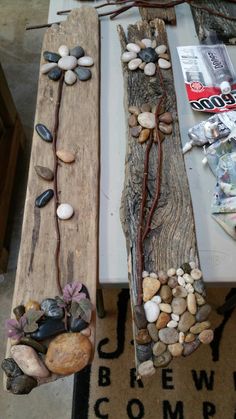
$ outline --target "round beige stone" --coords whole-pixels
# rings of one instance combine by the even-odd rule
[[[177,357],[181,356],[181,355],[183,351],[183,345],[180,343],[179,342],[172,344],[168,345],[168,349],[171,354],[173,357]]]
[[[199,334],[199,339],[201,343],[206,344],[207,344],[211,343],[214,337],[214,333],[213,330],[209,329],[207,329],[203,331]]]
[[[138,119],[139,124],[144,128],[152,129],[156,126],[155,115],[153,113],[149,112],[144,112],[139,114]]]

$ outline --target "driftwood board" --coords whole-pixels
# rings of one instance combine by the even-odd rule
[[[219,39],[227,44],[236,44],[236,25],[235,21],[231,21],[214,15],[202,10],[190,6],[197,33],[200,41],[203,41],[207,36],[208,31],[216,31]],[[199,0],[195,2],[197,6],[206,6],[211,9],[224,14],[228,16],[234,16],[236,19],[236,4],[227,1],[217,0],[203,1],[205,0]]]
[[[91,80],[84,82],[77,82],[72,86],[63,86],[62,100],[59,118],[59,128],[57,144],[57,149],[65,149],[76,153],[76,161],[71,164],[60,163],[58,170],[58,187],[60,203],[66,202],[72,205],[75,212],[73,217],[69,220],[59,222],[61,237],[60,265],[62,286],[69,282],[78,281],[84,283],[88,288],[91,300],[95,308],[97,280],[98,254],[98,215],[99,193],[99,23],[96,11],[92,8],[82,8],[73,10],[66,21],[47,30],[44,39],[42,51],[48,50],[57,52],[59,45],[66,44],[70,48],[80,45],[85,49],[85,53],[94,58],[94,65],[91,69],[92,73]],[[52,199],[44,208],[39,209],[35,207],[35,198],[45,190],[52,187],[52,184],[41,179],[36,175],[34,165],[40,165],[53,168],[53,158],[52,145],[45,142],[34,131],[21,240],[13,301],[13,307],[32,299],[40,301],[44,298],[58,296],[55,267],[54,255],[56,247],[56,236],[54,220],[54,204]],[[44,75],[40,75],[39,79],[35,123],[44,123],[52,132],[54,123],[54,115],[59,82],[54,82]],[[91,340],[94,344],[94,334],[95,318],[93,319]],[[45,62],[42,56],[41,65]]]
[[[156,18],[162,19],[166,22],[164,23],[169,23],[175,25],[176,23],[175,7],[167,8],[164,7],[160,8],[146,8],[140,7],[139,10],[141,16],[143,20],[147,20],[148,21],[153,20]],[[169,3],[169,0],[156,0],[155,3],[159,3],[163,4],[165,3]]]
[[[185,261],[198,260],[197,251],[194,220],[190,194],[184,162],[181,150],[181,144],[177,114],[177,109],[172,70],[161,70],[167,95],[165,110],[175,115],[174,126],[172,135],[166,137],[162,144],[163,154],[161,193],[158,206],[155,212],[150,232],[146,240],[144,250],[144,269],[150,272],[166,271],[171,267],[180,267]],[[142,183],[144,168],[144,158],[146,145],[141,145],[128,132],[125,168],[125,180],[121,208],[121,219],[127,242],[127,248],[129,259],[129,275],[131,298],[132,307],[137,304],[137,228],[141,198]],[[123,68],[126,116],[128,121],[128,107],[132,105],[140,106],[144,103],[156,104],[162,92],[160,85],[157,77],[147,78],[142,71],[129,71],[127,65],[123,63]],[[124,51],[127,43],[144,38],[157,38],[159,44],[167,44],[167,40],[164,21],[157,19],[148,24],[145,20],[129,26],[126,34],[121,26],[117,27],[120,39],[122,52]],[[157,147],[151,148],[150,175],[148,181],[148,208],[150,209],[151,201],[153,197],[155,188],[157,153]],[[133,321],[135,334],[136,327]]]

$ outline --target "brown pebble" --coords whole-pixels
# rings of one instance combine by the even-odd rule
[[[139,66],[139,69],[144,70],[145,66],[146,66],[146,62],[142,62]]]
[[[56,154],[58,158],[62,161],[66,163],[70,163],[74,162],[75,158],[75,156],[72,152],[62,149],[61,150],[57,150]]]
[[[172,292],[171,288],[167,285],[163,285],[160,290],[159,293],[160,297],[161,297],[163,302],[166,303],[171,303],[173,297],[172,296]]]
[[[80,333],[84,335],[85,336],[89,337],[91,334],[91,329],[90,328],[86,328],[84,329],[80,332]]]
[[[185,342],[188,343],[189,343],[195,340],[195,335],[192,333],[188,333],[185,338]]]
[[[159,130],[163,133],[168,135],[172,133],[172,128],[173,130],[172,124],[165,124],[164,122],[160,122],[159,125]]]
[[[158,54],[158,58],[162,58],[169,61],[170,57],[169,58],[169,54],[165,53],[161,53],[163,54]]]
[[[130,132],[132,136],[136,138],[139,137],[140,132],[142,131],[142,127],[139,125],[137,126],[135,126],[131,128]]]
[[[177,286],[178,286],[178,281],[177,277],[171,277],[168,281],[168,286],[173,289],[174,288]]]
[[[146,103],[142,105],[141,108],[141,112],[151,112],[151,105],[148,103]]]
[[[39,176],[45,180],[49,181],[53,180],[54,176],[54,175],[53,171],[46,167],[40,166],[39,165],[34,167],[36,172],[38,175]]]
[[[181,356],[181,355],[183,351],[183,346],[182,344],[177,342],[177,343],[172,344],[168,345],[168,349],[173,357],[177,357]]]
[[[139,137],[139,143],[143,143],[147,141],[150,135],[150,130],[148,129],[143,129],[140,134]]]
[[[167,283],[168,277],[167,273],[163,271],[159,271],[158,274],[158,278],[160,282],[162,285]]]
[[[158,129],[158,134],[161,141],[162,142],[165,138],[165,134],[164,134],[160,131]],[[154,143],[157,143],[158,142],[157,138],[157,134],[156,129],[153,133],[153,137]]]
[[[143,345],[151,342],[152,340],[149,334],[147,329],[142,329],[140,330],[139,330],[137,335],[136,335],[135,339],[138,344]]]
[[[214,333],[213,330],[209,329],[202,331],[199,335],[198,337],[201,343],[206,344],[207,344],[211,343],[214,337]]]
[[[130,106],[128,109],[128,111],[132,114],[136,115],[137,117],[140,113],[140,109],[136,106]]]
[[[40,310],[40,305],[37,301],[33,300],[29,300],[26,304],[25,306],[25,310],[26,312],[30,310]]]
[[[163,312],[161,312],[156,323],[156,328],[159,330],[165,328],[168,323],[171,319],[171,318],[170,314]]]
[[[167,124],[169,124],[173,122],[173,118],[171,113],[169,112],[164,112],[163,114],[159,116],[159,122],[163,122]]]
[[[133,114],[129,117],[128,122],[128,123],[131,128],[137,126],[137,119],[136,115]]]
[[[159,107],[158,115],[160,115],[164,113],[165,112],[165,108],[164,105],[161,105],[160,109]]]

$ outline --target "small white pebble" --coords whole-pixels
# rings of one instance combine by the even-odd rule
[[[163,69],[167,69],[171,68],[171,63],[165,59],[161,58],[159,58],[158,63],[159,67]]]
[[[156,65],[154,63],[150,62],[151,63],[146,64],[144,68],[144,74],[151,77],[151,76],[155,75],[156,71]]]
[[[82,56],[84,57],[80,57],[78,60],[78,65],[85,66],[85,67],[89,67],[93,66],[94,62],[93,58],[89,56]]]
[[[192,284],[194,281],[192,277],[190,276],[192,275],[190,275],[186,273],[186,274],[183,275],[183,279],[184,279],[186,283],[188,283]]]
[[[196,268],[191,271],[191,275],[194,280],[198,280],[202,278],[202,274],[201,270],[200,270]]]
[[[158,55],[160,54],[164,54],[167,50],[167,49],[166,45],[160,45],[158,46],[157,46],[155,50]]]
[[[68,46],[64,45],[61,45],[58,50],[58,52],[61,57],[66,56],[70,55],[69,54],[69,50]]]
[[[180,344],[184,343],[185,337],[184,333],[182,332],[180,332],[179,335],[179,343],[182,343]]]
[[[144,47],[148,48],[152,46],[152,42],[151,39],[144,38],[144,39],[141,40],[141,42],[146,46]]]
[[[194,261],[190,261],[192,262],[189,262],[190,267],[193,269],[197,268],[196,267],[196,263]]]
[[[172,320],[177,321],[178,323],[180,316],[179,315],[172,313],[171,316]]]
[[[186,284],[184,278],[180,276],[178,278],[178,284],[184,287],[185,287]]]
[[[168,328],[173,328],[177,327],[178,323],[176,322],[178,321],[172,320],[168,322],[167,325]]]
[[[167,274],[170,278],[171,277],[176,275],[176,270],[174,268],[170,268],[167,272]]]
[[[156,304],[160,304],[162,300],[160,296],[159,295],[155,295],[157,296],[152,297],[151,301],[155,302]]]
[[[152,278],[158,279],[158,275],[156,273],[152,272],[152,274],[151,272],[149,276]]]
[[[187,285],[186,283],[185,289],[186,289],[188,293],[194,293],[194,289],[192,285],[189,283]]]
[[[47,64],[43,64],[40,68],[41,75],[42,74],[46,74],[51,70],[56,67],[57,67],[57,63],[45,63]]]
[[[142,278],[148,277],[149,275],[150,274],[146,271],[143,271],[142,274]]]
[[[183,269],[182,268],[178,268],[176,271],[176,273],[178,276],[182,276],[184,273]]]
[[[66,220],[71,218],[74,213],[73,207],[69,204],[65,203],[61,203],[57,208],[57,216],[62,220]]]
[[[137,58],[137,53],[136,53],[132,51],[128,52],[130,51],[127,51],[123,53],[121,57],[122,62],[128,62],[132,60],[133,59]]]
[[[143,61],[139,58],[135,58],[137,59],[134,59],[130,61],[129,60],[128,67],[131,71],[132,71],[136,70],[142,62]]]
[[[157,42],[155,38],[152,42],[152,43],[151,47],[155,49],[157,46]]]
[[[129,43],[128,45],[127,43],[126,49],[131,52],[139,53],[141,49],[137,44],[133,43]]]

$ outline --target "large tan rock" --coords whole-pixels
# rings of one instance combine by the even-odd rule
[[[161,285],[160,281],[158,279],[150,277],[147,277],[143,279],[143,301],[146,302],[150,300],[158,291]]]
[[[92,349],[92,345],[90,341],[87,337],[80,333],[65,333],[58,336],[50,342],[46,356],[45,363],[50,371],[57,374],[62,375],[67,375],[75,373],[83,369],[89,362],[91,357]]]
[[[43,362],[39,357],[37,353],[34,349],[29,346],[23,345],[15,345],[11,347],[11,355],[14,360],[21,369],[26,375],[35,377],[44,378],[48,377],[51,374],[45,366]]]

